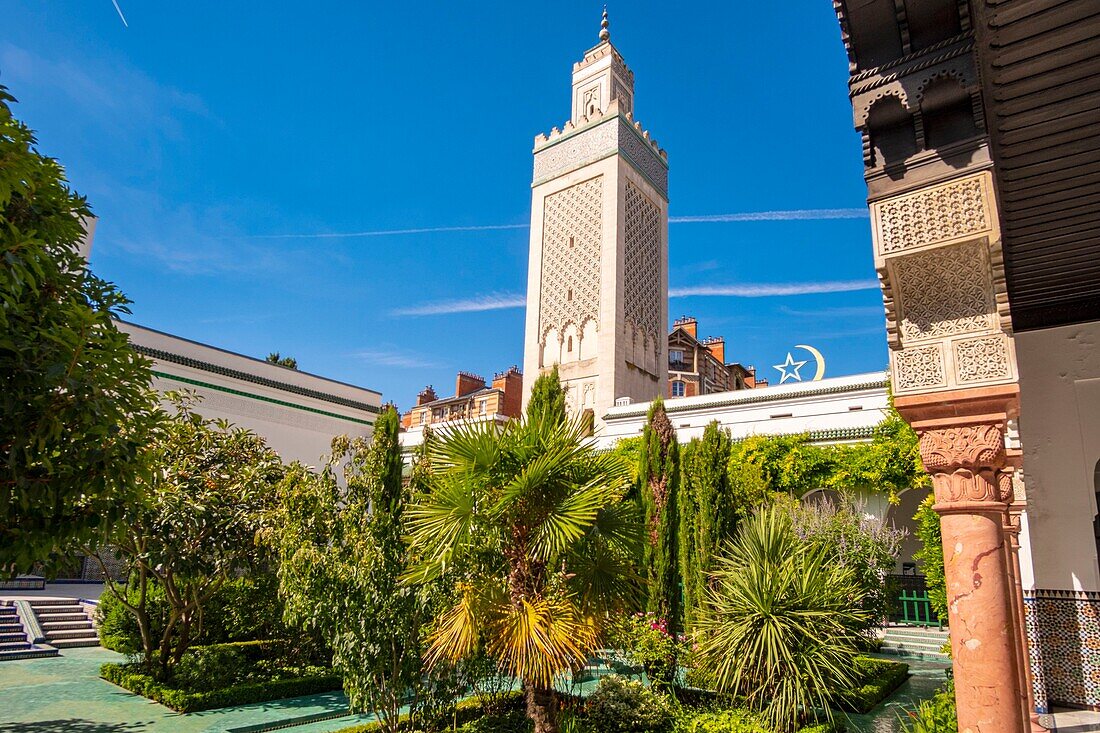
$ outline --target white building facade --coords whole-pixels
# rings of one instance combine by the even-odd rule
[[[334,436],[370,437],[381,408],[381,393],[274,364],[126,322],[118,322],[118,327],[128,334],[135,349],[153,361],[154,388],[161,392],[190,390],[202,398],[194,410],[206,418],[220,418],[261,435],[285,462],[299,461],[312,466],[322,465]]]

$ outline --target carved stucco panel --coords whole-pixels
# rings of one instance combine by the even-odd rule
[[[985,331],[996,327],[990,268],[985,243],[979,241],[938,248],[891,260],[895,288],[900,294],[900,329],[902,342],[906,344],[912,341],[946,337],[965,333]]]
[[[644,174],[651,184],[655,186],[660,193],[667,198],[668,180],[668,170],[666,165],[661,161],[651,145],[638,138],[637,134],[626,121],[619,118],[618,142],[621,152]]]
[[[874,205],[877,247],[880,255],[886,255],[972,235],[979,235],[992,229],[990,208],[987,202],[988,193],[985,178],[977,176],[963,179],[880,202]]]
[[[661,216],[659,207],[632,184],[627,183],[625,209],[624,315],[626,321],[650,336],[655,344],[661,331],[661,273],[660,269],[661,253]]]
[[[602,225],[602,177],[595,177],[545,197],[544,204],[543,243],[540,296],[539,325],[540,344],[544,343],[547,330],[555,327],[560,334],[569,322],[581,329],[587,320],[599,321],[600,273]]]
[[[899,392],[946,386],[946,372],[942,348],[938,343],[926,346],[900,350],[893,353],[893,380],[896,388]]]
[[[962,384],[1003,380],[1012,376],[1012,370],[1007,339],[1002,333],[975,339],[960,340],[953,343],[956,381]]]
[[[534,154],[534,180],[539,181],[588,160],[596,158],[615,149],[617,128],[613,121],[590,128]]]

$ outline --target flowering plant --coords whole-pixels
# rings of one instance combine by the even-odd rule
[[[644,669],[652,685],[659,686],[670,686],[676,681],[679,659],[685,650],[686,638],[682,635],[675,635],[669,632],[667,619],[661,618],[653,613],[636,613],[617,622],[612,631],[612,640],[615,645],[624,651],[633,662]]]

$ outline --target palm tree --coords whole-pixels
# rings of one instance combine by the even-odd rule
[[[421,582],[442,576],[453,580],[458,602],[438,619],[429,640],[428,662],[457,661],[482,651],[498,661],[503,672],[523,681],[528,715],[539,733],[558,731],[555,679],[567,671],[579,668],[601,644],[610,614],[637,600],[640,579],[631,566],[643,531],[634,503],[621,501],[630,486],[628,469],[616,455],[597,453],[585,438],[581,422],[567,423],[540,415],[499,428],[488,422],[458,427],[432,448],[431,491],[408,510],[411,551],[420,562],[406,575],[408,582]]]
[[[855,660],[868,615],[862,608],[862,592],[851,570],[832,561],[828,547],[800,539],[793,530],[790,515],[781,508],[769,507],[742,523],[735,538],[717,562],[695,630],[700,664],[711,671],[719,689],[743,697],[750,708],[760,710],[768,724],[778,731],[793,731],[816,710],[832,718],[829,706],[838,694],[855,685]]]

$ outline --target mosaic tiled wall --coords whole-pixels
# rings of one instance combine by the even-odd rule
[[[1046,590],[1025,591],[1026,625],[1037,710],[1041,713],[1049,712],[1051,706],[1062,705],[1095,707],[1100,706],[1100,593]]]

